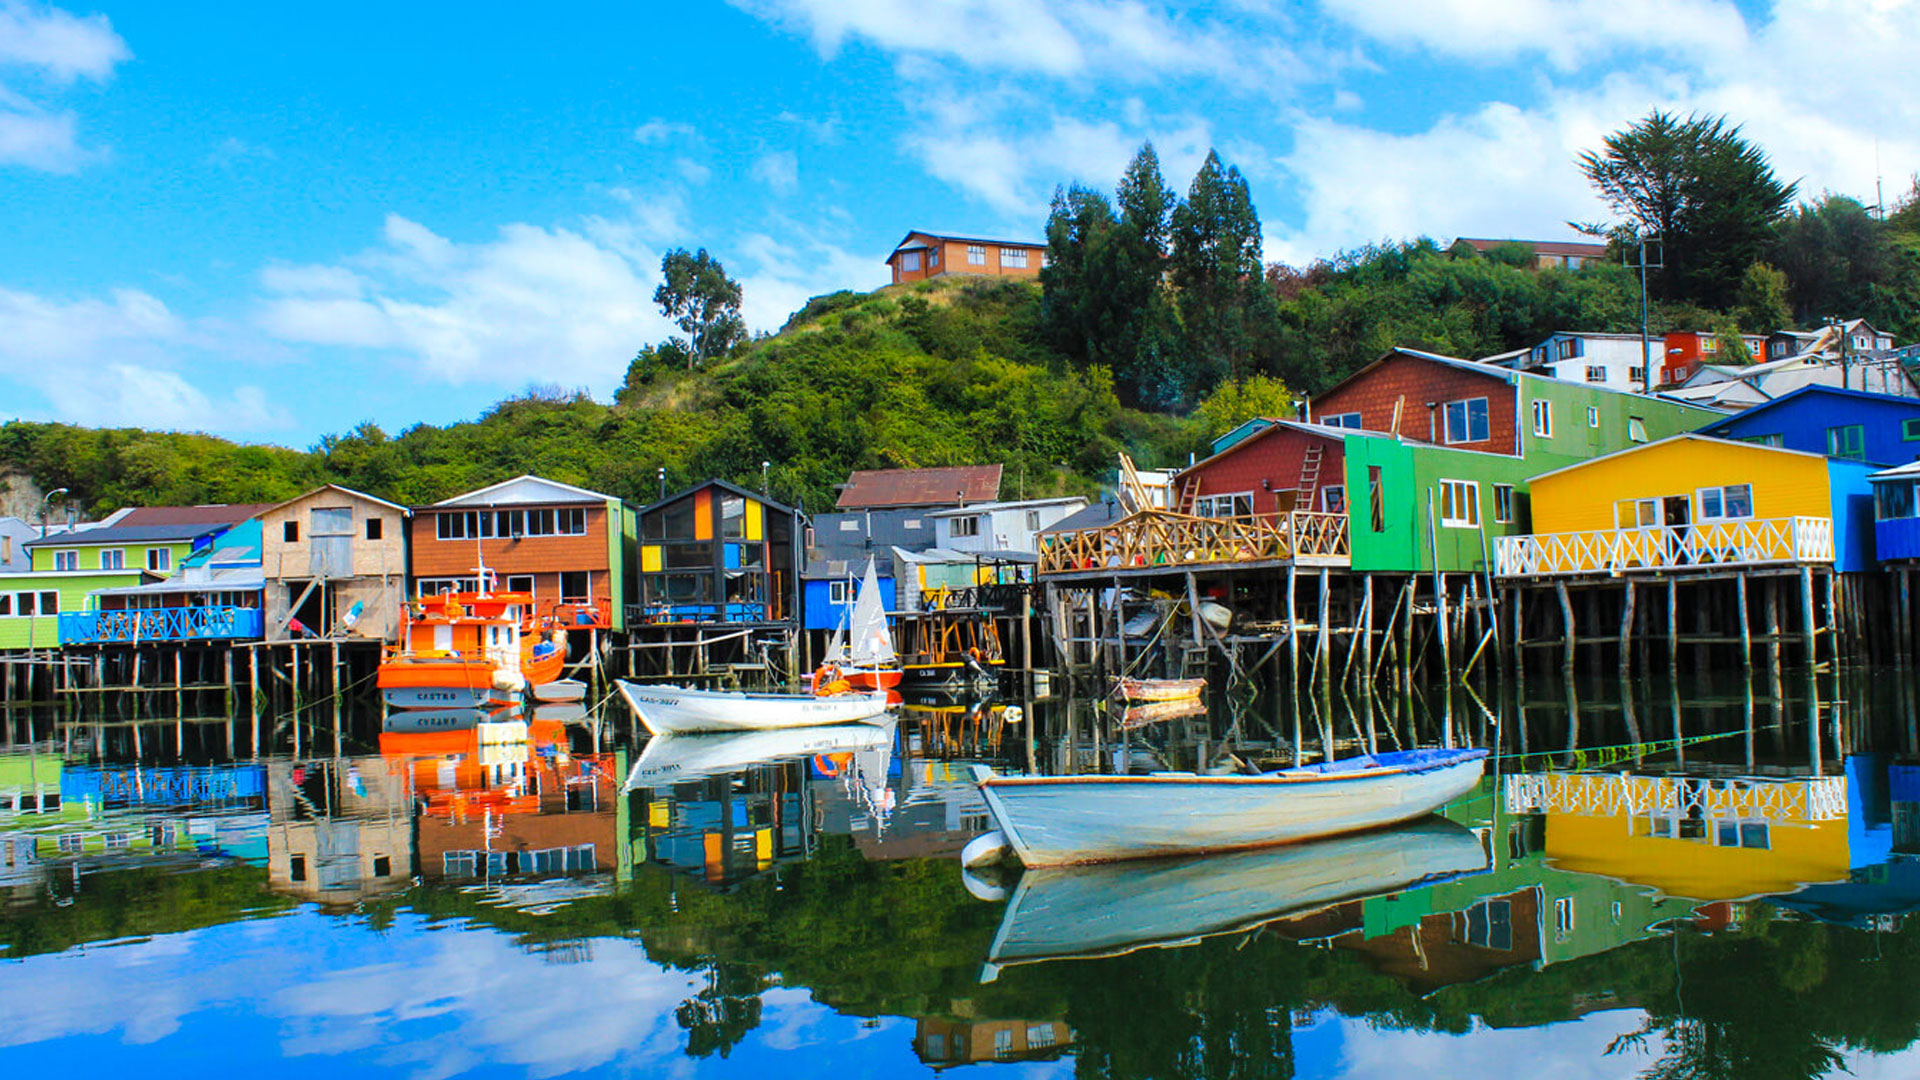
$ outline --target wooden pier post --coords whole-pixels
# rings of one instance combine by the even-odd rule
[[[1749,698],[1751,694],[1752,666],[1752,642],[1749,609],[1747,573],[1743,570],[1736,575],[1735,585],[1737,592],[1737,618],[1739,623],[1742,653],[1742,667],[1748,687]],[[1751,708],[1749,703],[1748,719],[1751,723]]]
[[[1297,565],[1290,561],[1287,567],[1287,623],[1289,662],[1289,679],[1290,685],[1289,700],[1295,714],[1295,725],[1296,759],[1299,752],[1297,748],[1302,730],[1298,710],[1300,698],[1300,666],[1297,587]]]
[[[1629,677],[1632,665],[1632,641],[1635,618],[1635,604],[1636,592],[1635,583],[1631,578],[1627,578],[1624,583],[1623,607],[1620,625],[1618,660],[1618,673],[1623,680]]]
[[[1568,590],[1563,580],[1556,580],[1555,588],[1563,622],[1562,632],[1563,654],[1563,675],[1571,682],[1574,673],[1575,659],[1577,639],[1574,614]]]
[[[1818,663],[1818,646],[1816,633],[1814,589],[1811,568],[1802,564],[1799,571],[1802,595],[1802,608],[1804,639],[1807,652],[1807,662],[1810,668]]]
[[[1322,702],[1331,711],[1331,642],[1329,634],[1330,608],[1330,574],[1326,566],[1319,569],[1318,582],[1317,628],[1315,648],[1315,663],[1320,685],[1319,692]]]
[[[1667,637],[1668,651],[1667,664],[1670,680],[1677,679],[1679,638],[1678,623],[1677,579],[1668,576],[1666,583],[1667,605]]]

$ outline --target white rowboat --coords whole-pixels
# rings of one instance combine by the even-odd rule
[[[985,776],[979,784],[995,824],[1024,865],[1034,867],[1227,851],[1296,842],[1377,828],[1421,816],[1471,791],[1482,777],[1485,749],[1400,751],[1254,775],[1207,775],[1162,773],[1139,776]]]
[[[1183,946],[1209,936],[1251,928],[1270,921],[1432,881],[1482,872],[1488,868],[1487,852],[1471,829],[1436,818],[1402,828],[1287,846],[1186,858],[1089,866],[1040,868],[1023,873],[988,953],[981,981],[991,981],[1003,966],[1056,959],[1109,957],[1143,948]]]
[[[820,698],[810,694],[779,694],[700,690],[680,687],[647,685],[620,680],[615,682],[629,707],[654,735],[673,734],[760,731],[872,721],[887,712],[886,692],[837,694]]]

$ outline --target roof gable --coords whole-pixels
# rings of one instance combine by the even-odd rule
[[[437,507],[572,503],[603,503],[614,501],[616,497],[527,474],[432,504]]]
[[[764,495],[722,479],[714,478],[690,486],[638,509],[637,514],[642,517],[648,516],[658,509],[680,501],[703,489],[717,488],[760,503],[765,509],[791,516],[798,516],[797,510],[772,500]]]
[[[326,484],[295,497],[268,507],[255,516],[259,516],[286,508],[325,492],[334,491],[353,499],[369,502],[397,511],[405,515],[411,515],[411,509],[350,488],[335,484]]]

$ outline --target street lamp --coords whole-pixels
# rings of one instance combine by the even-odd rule
[[[40,524],[40,538],[44,540],[47,534],[47,510],[49,502],[57,496],[62,496],[70,492],[68,488],[60,487],[46,493],[40,502],[38,513]]]
[[[659,499],[664,500],[666,492],[666,471],[664,466],[658,468]]]
[[[770,467],[770,461],[763,460],[761,463],[762,475],[762,492],[763,496],[770,497],[770,492],[768,478],[768,471]]]

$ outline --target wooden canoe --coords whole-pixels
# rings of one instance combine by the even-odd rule
[[[1197,699],[1205,688],[1206,680],[1201,678],[1175,680],[1169,679],[1138,679],[1121,677],[1115,679],[1112,695],[1128,702],[1149,703]]]

